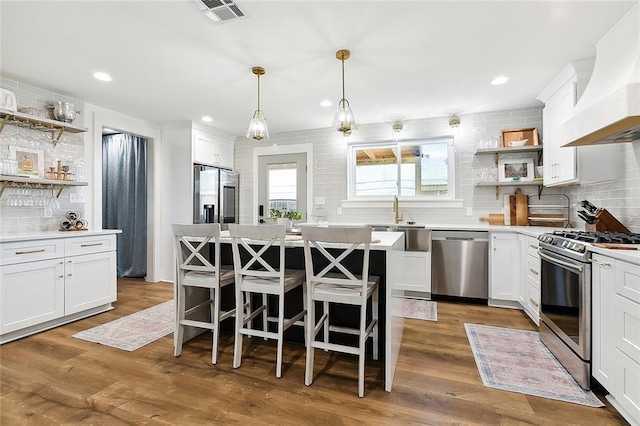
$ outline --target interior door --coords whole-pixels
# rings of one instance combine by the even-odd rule
[[[307,168],[306,153],[298,153],[294,154],[288,154],[260,156],[258,162],[258,177],[259,181],[258,194],[258,212],[259,222],[272,223],[269,219],[269,210],[273,208],[281,210],[296,210],[302,213],[302,222],[307,221]]]

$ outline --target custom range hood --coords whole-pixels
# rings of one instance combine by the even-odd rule
[[[640,8],[637,3],[609,32],[604,35],[596,45],[596,58],[592,76],[582,96],[575,106],[573,116],[562,124],[563,146],[581,146],[633,142],[640,141]]]

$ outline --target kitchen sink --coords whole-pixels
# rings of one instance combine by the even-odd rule
[[[403,232],[405,235],[405,251],[429,251],[430,241],[430,230],[420,225],[396,224],[372,224],[371,226],[373,231],[384,232]]]

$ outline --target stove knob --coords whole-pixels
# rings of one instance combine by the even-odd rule
[[[562,243],[562,247],[565,248],[567,248],[568,247],[570,243],[567,241],[563,241]]]
[[[580,252],[582,253],[586,251],[586,246],[582,244],[577,244],[577,246],[578,246],[576,251]]]

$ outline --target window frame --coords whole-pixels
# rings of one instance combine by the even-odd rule
[[[409,200],[420,203],[427,202],[440,203],[450,201],[456,201],[455,194],[456,183],[455,178],[455,159],[454,140],[453,136],[439,136],[426,138],[406,139],[398,141],[388,140],[373,142],[364,141],[348,143],[347,169],[347,202],[361,202],[389,200],[396,196],[404,200]],[[401,168],[402,164],[400,160],[396,161],[398,171],[396,179],[397,183],[397,193],[394,195],[380,195],[372,196],[356,195],[355,181],[356,169],[356,150],[366,147],[373,149],[386,146],[395,145],[396,149],[400,152],[403,145],[422,145],[440,143],[446,142],[448,147],[447,154],[447,194],[439,196],[433,195],[425,195],[401,196]]]

